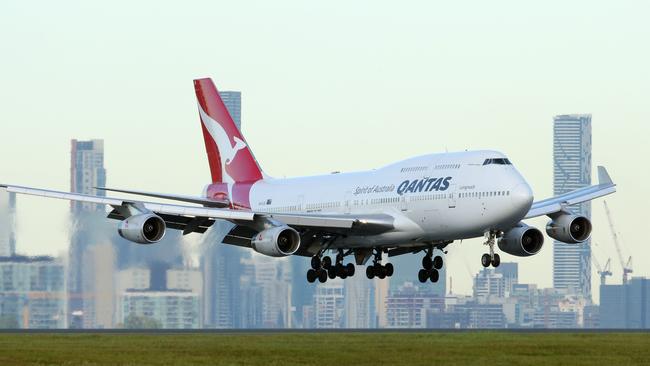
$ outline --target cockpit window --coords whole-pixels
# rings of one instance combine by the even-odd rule
[[[512,165],[508,158],[492,158],[490,159],[486,159],[483,164],[484,165],[496,164],[497,165]]]

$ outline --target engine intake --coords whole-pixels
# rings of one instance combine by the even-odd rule
[[[520,223],[519,225],[506,232],[498,241],[498,247],[503,251],[509,254],[522,257],[529,256],[536,254],[541,250],[544,242],[544,238],[541,231],[533,227]]]
[[[589,239],[592,229],[592,225],[589,219],[580,215],[562,214],[549,221],[546,227],[546,233],[552,238],[562,242],[572,244],[584,242]]]
[[[294,254],[299,249],[300,243],[300,235],[296,230],[287,226],[277,226],[260,232],[251,240],[252,248],[256,251],[267,256],[278,257],[288,256]]]
[[[151,244],[159,242],[164,237],[166,230],[166,226],[164,220],[158,216],[152,213],[146,213],[132,216],[120,222],[118,226],[118,232],[120,236],[130,241],[141,244]]]

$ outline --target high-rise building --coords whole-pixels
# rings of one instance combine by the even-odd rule
[[[291,282],[291,269],[288,258],[278,259],[258,254],[253,256],[253,262],[255,270],[255,284],[262,289],[262,326],[266,328],[290,328],[292,325]]]
[[[72,232],[69,251],[68,272],[69,312],[74,315],[70,324],[73,328],[82,327],[86,321],[83,316],[84,312],[83,274],[89,264],[83,261],[84,254],[89,247],[96,243],[105,241],[106,237],[105,227],[100,224],[105,217],[103,206],[93,204],[71,201]],[[71,144],[71,192],[93,195],[105,196],[105,192],[94,188],[106,186],[106,171],[104,167],[104,145],[103,140],[80,141],[72,139]]]
[[[91,329],[104,328],[113,328],[115,324],[114,314],[115,310],[115,251],[113,245],[109,242],[104,242],[87,247],[82,256],[84,265],[82,271],[83,314],[83,328]]]
[[[342,328],[344,325],[344,311],[345,307],[344,298],[344,281],[339,278],[332,280],[328,280],[326,283],[318,284],[314,295],[313,316],[313,326],[316,328]]]
[[[15,221],[16,199],[16,194],[11,192],[6,192],[2,189],[0,192],[0,256],[9,257],[15,255],[16,248],[15,237]]]
[[[391,328],[424,328],[428,327],[427,323],[430,313],[441,313],[444,308],[444,297],[437,294],[433,289],[429,288],[427,283],[417,286],[410,282],[407,282],[395,289],[391,290],[389,295],[386,300],[386,327]]]
[[[650,329],[650,278],[634,277],[627,284],[617,285],[600,285],[600,328],[609,329]]]
[[[104,167],[104,140],[98,139],[87,141],[81,141],[74,139],[71,142],[71,192],[93,195],[105,196],[105,192],[100,190],[95,189],[95,187],[106,187],[106,171]],[[71,201],[72,213],[103,210],[103,206],[83,202]]]
[[[148,268],[132,268],[120,271],[117,275],[116,285],[118,304],[116,311],[117,322],[126,327],[131,327],[132,317],[145,318],[159,327],[165,329],[196,329],[202,326],[200,306],[203,285],[200,271],[194,269],[178,268],[167,269],[165,263]],[[152,272],[161,271],[165,281],[159,284],[159,276]]]
[[[310,319],[303,319],[303,314],[305,314],[304,307],[312,305],[316,286],[306,281],[305,275],[310,267],[310,258],[294,255],[289,258],[292,274],[291,278],[292,296],[292,304],[296,308],[292,317],[293,321],[292,328],[306,328]]]
[[[161,329],[197,329],[201,327],[200,306],[200,295],[190,290],[146,290],[128,289],[119,297],[119,304],[122,317],[119,322],[129,328],[129,320],[130,316],[145,317],[158,324]]]
[[[495,272],[503,275],[505,295],[507,298],[512,292],[513,285],[518,284],[518,263],[512,262],[502,262],[499,267],[495,268]]]
[[[592,147],[591,124],[591,114],[576,114],[574,115],[559,115],[554,117],[554,142],[553,146],[554,168],[554,196],[561,195],[570,191],[591,185],[591,153]],[[554,240],[553,247],[553,280],[554,288],[561,289],[568,289],[589,299],[591,298],[591,257],[590,240],[580,244],[569,245]],[[591,213],[591,205],[589,201],[581,204],[567,207],[572,213],[583,215],[590,219]]]
[[[219,94],[226,107],[230,114],[234,122],[238,129],[241,129],[241,91],[220,91]]]
[[[0,321],[2,327],[11,328],[36,329],[54,329],[67,327],[66,316],[66,300],[64,266],[61,262],[51,257],[36,257],[15,256],[11,257],[0,257]]]
[[[344,327],[349,328],[361,329],[368,328],[376,328],[376,322],[374,285],[374,281],[368,281],[364,276],[356,275],[344,281],[345,307],[345,322]]]
[[[493,269],[484,268],[474,277],[473,292],[473,297],[481,302],[486,302],[491,297],[501,298],[505,297],[506,288],[503,274],[497,272]]]

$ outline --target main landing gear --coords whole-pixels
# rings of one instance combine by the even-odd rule
[[[434,283],[439,280],[439,271],[443,266],[444,262],[442,256],[437,256],[433,257],[433,249],[429,248],[426,255],[422,260],[422,269],[418,273],[418,278],[421,283],[425,283],[428,279],[429,280]]]
[[[331,257],[327,256],[321,258],[323,252],[320,252],[311,259],[311,266],[312,268],[307,271],[307,279],[309,283],[313,283],[318,279],[320,283],[326,282],[328,278],[333,279],[339,276],[342,280],[355,274],[355,266],[352,262],[345,265],[342,263],[345,256],[346,256],[341,249],[336,257],[336,261],[333,265]]]
[[[497,233],[493,231],[489,231],[491,232],[486,233],[486,241],[484,244],[489,246],[489,253],[482,254],[481,261],[482,266],[486,268],[491,265],[496,268],[500,265],[500,255],[494,252],[494,246],[496,242],[497,238]]]
[[[372,265],[367,266],[366,271],[366,275],[368,279],[372,279],[375,277],[382,279],[392,276],[394,272],[394,268],[392,264],[388,262],[385,266],[381,264],[382,256],[382,251],[379,249],[375,249],[374,259]]]

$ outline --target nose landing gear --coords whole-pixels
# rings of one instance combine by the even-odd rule
[[[489,253],[482,254],[481,261],[482,266],[486,268],[491,265],[495,268],[500,265],[500,255],[494,252],[494,246],[496,242],[497,238],[497,231],[491,231],[486,234],[486,242],[483,244],[489,246]]]

